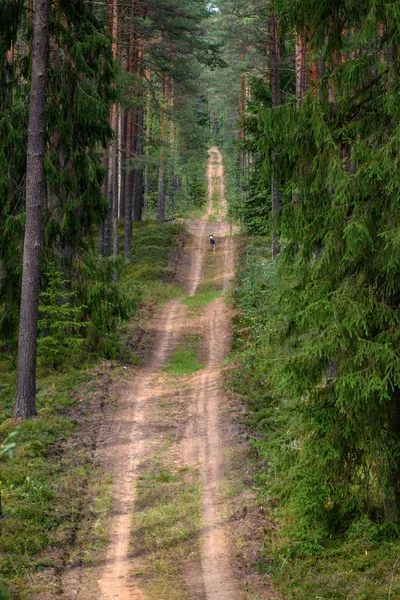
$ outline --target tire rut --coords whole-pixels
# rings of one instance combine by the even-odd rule
[[[171,391],[162,371],[178,342],[188,328],[195,329],[205,341],[203,349],[207,365],[192,377],[187,392],[186,415],[178,443],[182,464],[194,467],[200,474],[202,485],[202,498],[201,573],[187,574],[187,586],[191,598],[210,600],[239,600],[239,585],[234,575],[226,521],[222,488],[225,463],[221,409],[223,402],[221,364],[230,349],[230,314],[221,297],[209,305],[203,316],[190,317],[186,306],[177,300],[167,303],[154,323],[155,347],[152,358],[147,366],[136,370],[120,399],[120,406],[113,419],[102,428],[98,454],[105,469],[113,474],[113,507],[109,525],[110,541],[102,565],[85,570],[80,591],[76,597],[80,600],[147,600],[134,575],[135,559],[130,554],[130,541],[140,463],[156,451],[162,435],[154,423],[154,410],[160,398]],[[190,266],[185,274],[187,293],[193,297],[202,280],[204,259],[209,249],[208,236],[212,232],[217,238],[216,262],[219,270],[218,280],[224,293],[228,290],[234,267],[234,242],[230,235],[230,227],[226,221],[210,222],[206,221],[213,213],[213,196],[219,194],[218,216],[225,219],[226,211],[222,159],[220,151],[211,147],[208,171],[209,192],[205,220],[186,222],[193,237],[190,252]]]
[[[200,374],[195,377],[192,383],[192,397],[189,409],[189,417],[182,445],[183,462],[200,470],[202,482],[202,533],[201,554],[202,576],[206,600],[238,600],[240,596],[239,586],[233,572],[228,530],[224,510],[225,505],[223,491],[225,458],[221,419],[221,410],[224,400],[222,389],[222,377],[221,364],[229,352],[231,340],[230,316],[224,301],[221,297],[209,305],[201,323],[201,334],[205,342],[207,357],[207,364]],[[217,247],[218,256],[222,263],[222,291],[227,292],[233,275],[234,263],[234,243],[231,237],[229,224],[225,222],[204,223],[204,228],[196,230],[196,226],[192,224],[192,232],[199,235],[218,234]],[[210,187],[216,185],[222,211],[226,214],[222,160],[220,151],[216,148],[211,148],[208,177]],[[211,214],[214,188],[209,189],[209,202],[207,215]]]

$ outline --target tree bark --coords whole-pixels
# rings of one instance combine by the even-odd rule
[[[33,7],[33,0],[28,0],[27,5],[27,19],[29,23],[33,23],[33,18],[34,14]]]
[[[104,254],[104,222],[100,225],[99,229],[98,238],[98,254],[99,256],[103,256]]]
[[[132,231],[132,205],[133,183],[133,174],[132,169],[127,163],[125,173],[125,183],[124,188],[125,192],[124,205],[124,251],[127,258],[131,257]],[[133,123],[133,118],[132,109],[129,109],[127,119],[126,151],[127,157],[127,161],[132,161]]]
[[[117,105],[114,105],[112,111],[113,112],[112,119],[112,123],[115,136],[114,139],[116,147],[112,148],[111,173],[111,182],[112,180],[111,196],[113,241],[113,256],[118,257],[118,220],[119,216],[118,209],[118,150],[119,143],[118,124],[118,116]]]
[[[157,203],[157,220],[161,222],[165,220],[165,170],[164,159],[162,159],[160,163],[159,170],[158,190]]]
[[[133,221],[142,221],[143,199],[143,143],[144,111],[143,102],[144,98],[143,89],[143,40],[139,37],[138,43],[136,71],[138,83],[138,99],[139,101],[137,110],[136,131],[136,140],[135,151],[136,157],[139,161],[136,165],[134,176],[133,195]],[[145,18],[146,12],[142,7],[141,17]]]
[[[245,129],[244,125],[245,111],[245,107],[246,75],[245,75],[243,63],[245,59],[245,50],[243,46],[241,50],[240,61],[241,65],[239,101],[238,107],[239,117],[239,127],[237,133],[237,137],[239,142],[237,160],[239,179],[239,185],[242,198],[244,191],[244,155],[243,144],[245,140]]]
[[[98,255],[102,257],[105,253],[105,221],[103,221],[99,229],[98,240]],[[105,174],[102,187],[102,193],[104,198],[107,198],[108,182],[108,149],[104,158]]]
[[[271,5],[270,24],[270,79],[272,102],[272,107],[277,107],[279,104],[279,49],[278,26],[277,18],[275,8],[275,0],[273,0]],[[278,222],[280,206],[279,187],[279,181],[276,172],[275,165],[277,158],[276,152],[272,157],[272,171],[271,186],[272,208],[272,256],[274,260],[280,251],[279,247],[278,226]]]
[[[134,178],[133,203],[133,221],[142,221],[143,195],[143,164],[138,164],[135,169]],[[142,106],[139,106],[138,110],[137,123],[136,148],[136,155],[139,160],[142,160],[143,156],[143,137],[144,115],[144,111]]]
[[[125,179],[126,157],[126,133],[127,113],[126,109],[119,105],[119,117],[118,121],[119,143],[118,177],[119,185],[119,192],[118,215],[120,219],[124,218],[125,211],[124,207],[125,195]],[[124,42],[125,26],[125,16],[127,8],[127,0],[120,0],[118,12],[118,28],[117,51],[117,60],[122,66],[122,51]]]
[[[306,40],[304,32],[296,34],[296,53],[295,58],[296,80],[296,103],[297,107],[301,107],[304,94],[307,89],[307,57],[307,49]]]
[[[114,257],[118,257],[118,152],[119,146],[118,123],[118,109],[116,103],[111,107],[110,123],[114,134],[113,139],[113,144],[110,145],[110,172],[109,176],[110,184],[109,191],[110,207],[110,211],[112,223],[112,253]],[[110,24],[112,39],[112,54],[115,61],[118,53],[118,42],[120,30],[118,24],[119,13],[117,0],[112,0],[110,8]]]
[[[37,0],[35,9],[32,60],[32,68],[27,145],[26,198],[26,217],[24,243],[21,304],[18,350],[17,385],[14,413],[16,418],[30,418],[36,415],[36,367],[37,333],[40,275],[40,262],[42,239],[43,208],[45,204],[45,187],[43,165],[45,150],[45,114],[46,92],[46,75],[49,40],[49,18],[50,0]]]
[[[158,185],[157,206],[157,221],[165,221],[165,149],[167,125],[167,118],[168,96],[168,84],[165,82],[163,96],[165,101],[164,104],[164,109],[161,126],[161,145],[160,154],[159,177]]]
[[[146,218],[148,216],[149,208],[149,165],[148,163],[150,151],[151,118],[151,94],[149,88],[147,95],[146,118],[146,138],[145,142],[146,146],[145,154],[146,160],[144,172],[144,214]],[[146,80],[150,88],[151,82],[151,73],[148,68],[146,71]]]
[[[111,255],[112,241],[112,190],[113,186],[112,173],[112,164],[111,147],[109,146],[107,150],[107,156],[106,161],[107,167],[106,190],[106,196],[108,200],[108,213],[104,223],[103,253],[106,257]]]
[[[173,120],[174,116],[174,112],[175,98],[174,91],[172,91],[170,101],[171,112],[170,133],[170,161],[169,165],[168,188],[168,208],[172,211],[174,207],[175,185],[175,142],[177,135],[176,136],[175,124]]]
[[[172,154],[169,170],[168,196],[168,205],[170,210],[173,211],[174,207],[175,199],[176,181],[174,168],[174,157]]]
[[[125,173],[125,198],[124,203],[125,207],[124,228],[124,252],[127,260],[130,260],[132,253],[132,220],[133,216],[132,212],[133,200],[134,174],[132,166],[129,163],[133,159],[136,146],[136,137],[135,116],[133,108],[128,108],[127,114],[126,153],[128,164]],[[136,46],[137,36],[132,25],[130,32],[126,61],[127,70],[130,74],[135,72],[136,55],[137,51]],[[135,17],[137,13],[137,4],[136,0],[131,0],[131,18]]]
[[[121,149],[120,172],[120,191],[119,214],[119,218],[124,218],[125,214],[125,196],[126,174],[126,154],[127,132],[127,119],[128,117],[126,109],[123,109],[121,116]]]

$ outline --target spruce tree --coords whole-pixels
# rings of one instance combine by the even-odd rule
[[[288,434],[301,452],[284,451],[274,464],[284,477],[283,465],[291,464],[291,478],[286,490],[292,517],[298,525],[290,531],[298,540],[314,540],[314,549],[329,535],[365,514],[379,522],[400,519],[398,417],[399,413],[398,336],[398,264],[395,246],[398,233],[397,176],[395,165],[398,109],[394,14],[395,6],[382,3],[316,3],[305,0],[295,4],[277,3],[278,13],[294,34],[286,40],[295,66],[300,64],[291,84],[285,88],[284,102],[276,109],[257,99],[247,122],[255,153],[259,156],[264,169],[255,175],[259,186],[269,187],[277,170],[281,178],[281,215],[279,226],[282,243],[279,271],[282,284],[277,303],[279,315],[267,335],[267,374],[282,397],[282,409],[288,417]]]

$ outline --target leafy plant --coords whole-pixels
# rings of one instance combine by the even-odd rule
[[[9,433],[0,445],[0,456],[5,455],[11,458],[13,454],[13,450],[16,446],[16,442],[12,441],[15,436],[17,435],[17,431],[14,431]]]

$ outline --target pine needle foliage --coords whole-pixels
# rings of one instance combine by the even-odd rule
[[[111,41],[107,33],[103,16],[92,13],[83,0],[61,1],[52,4],[50,19],[50,49],[48,65],[48,82],[46,98],[46,152],[44,168],[47,191],[47,202],[44,212],[43,272],[54,262],[74,285],[76,275],[73,269],[92,248],[92,243],[97,233],[96,227],[103,219],[107,210],[107,203],[102,193],[102,185],[105,174],[102,152],[112,133],[108,124],[109,108],[115,96],[114,82],[115,72],[111,49]],[[0,85],[0,336],[10,350],[14,348],[19,315],[22,262],[22,247],[25,213],[26,132],[28,119],[30,75],[30,52],[32,37],[32,26],[27,15],[25,3],[14,0],[7,0],[0,9]]]
[[[61,366],[66,359],[72,356],[78,359],[84,343],[84,328],[89,324],[82,321],[84,306],[76,306],[76,292],[69,291],[70,282],[64,279],[61,272],[54,264],[50,264],[45,275],[47,282],[45,289],[40,293],[39,312],[38,364],[43,368],[56,368]]]
[[[366,517],[382,528],[391,522],[396,531],[400,518],[400,323],[399,182],[398,167],[400,111],[397,2],[319,2],[300,0],[294,3],[281,2],[276,5],[284,28],[308,31],[310,64],[317,60],[325,68],[318,81],[311,83],[300,106],[289,80],[281,106],[270,108],[267,95],[255,92],[247,117],[248,145],[256,160],[250,195],[244,212],[249,231],[265,231],[270,226],[263,212],[270,199],[261,190],[269,190],[274,177],[280,181],[282,204],[279,227],[283,250],[277,262],[251,290],[252,300],[264,298],[264,322],[256,315],[257,368],[253,378],[271,389],[265,397],[266,416],[272,427],[269,449],[272,458],[267,470],[279,478],[274,489],[283,506],[284,534],[290,542],[290,553],[318,553],[331,537],[342,535],[357,521]],[[285,42],[290,53],[290,39]]]

